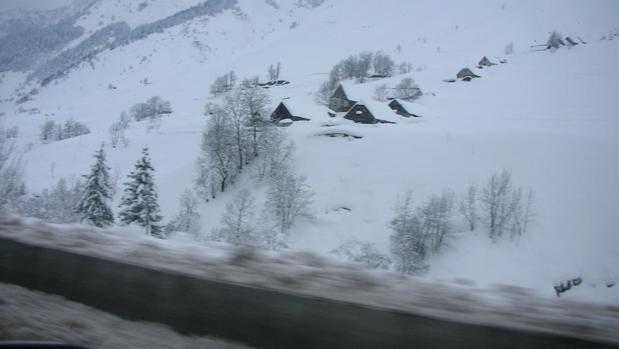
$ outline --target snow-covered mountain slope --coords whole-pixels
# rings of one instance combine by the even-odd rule
[[[327,253],[346,239],[370,240],[387,252],[391,231],[388,226],[397,199],[411,189],[417,202],[448,188],[462,193],[470,183],[482,183],[491,173],[510,168],[517,183],[534,188],[536,200],[536,222],[517,245],[509,240],[492,245],[483,234],[460,233],[451,243],[451,249],[433,259],[428,276],[447,279],[458,278],[474,280],[480,284],[505,283],[534,288],[553,297],[552,283],[586,274],[586,291],[573,291],[574,297],[619,304],[618,287],[605,289],[605,283],[619,280],[618,165],[618,40],[599,40],[619,25],[617,1],[552,1],[418,1],[386,0],[378,2],[346,0],[304,1],[273,1],[239,0],[234,7],[214,16],[202,16],[101,53],[42,88],[36,80],[27,81],[27,73],[5,72],[0,74],[0,122],[5,126],[19,125],[19,141],[26,166],[25,179],[31,193],[51,186],[56,180],[86,173],[96,147],[109,140],[108,129],[122,112],[156,94],[171,101],[174,111],[157,130],[148,132],[144,123],[131,124],[128,148],[108,149],[110,164],[123,181],[144,145],[150,146],[163,214],[169,218],[176,213],[178,195],[192,184],[201,133],[205,124],[204,105],[209,100],[208,89],[214,78],[234,69],[239,76],[264,75],[269,64],[282,62],[282,76],[292,84],[270,90],[273,106],[287,96],[310,110],[316,109],[313,95],[333,64],[353,53],[383,50],[399,62],[411,62],[415,72],[357,86],[360,99],[371,100],[376,84],[393,83],[411,75],[426,93],[417,103],[425,116],[420,120],[399,119],[396,125],[361,125],[342,122],[337,128],[363,136],[353,140],[320,136],[324,116],[312,115],[312,122],[294,124],[285,131],[296,144],[296,166],[314,190],[315,221],[295,228],[292,247]],[[200,2],[151,0],[140,12],[140,1],[100,1],[76,21],[86,32],[73,46],[98,29],[115,21],[126,21],[131,29],[163,18]],[[63,121],[71,118],[89,124],[92,134],[47,144],[38,142],[39,126],[47,119]],[[259,196],[264,190],[246,175],[227,193],[200,208],[205,232],[217,226],[226,203],[239,190],[247,186]],[[588,44],[551,53],[533,51],[530,46],[543,43],[552,29],[585,40]],[[483,77],[468,83],[444,83],[463,67],[474,67],[483,55],[495,60],[507,57],[507,63],[477,71]],[[30,102],[15,104],[19,94],[34,88],[40,89]],[[504,47],[513,42],[514,53],[505,57]]]

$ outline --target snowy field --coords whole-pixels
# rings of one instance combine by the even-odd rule
[[[416,1],[388,0],[374,3],[349,0],[327,0],[316,8],[295,6],[296,1],[277,1],[277,8],[262,1],[240,0],[236,11],[227,11],[217,17],[196,19],[125,46],[101,52],[96,59],[41,90],[32,101],[17,105],[6,98],[17,96],[15,90],[28,91],[36,85],[25,82],[26,73],[0,72],[0,126],[19,126],[17,144],[25,164],[24,180],[31,195],[53,186],[60,178],[75,178],[87,172],[94,152],[105,141],[110,165],[119,185],[113,208],[117,211],[122,183],[145,145],[150,147],[163,217],[168,220],[178,212],[178,196],[186,189],[192,189],[201,138],[206,121],[204,106],[210,100],[208,89],[214,78],[234,69],[239,76],[263,75],[270,63],[282,62],[282,76],[292,84],[269,89],[273,107],[288,96],[304,109],[311,121],[295,123],[284,131],[296,146],[294,169],[306,178],[314,193],[312,209],[315,219],[293,227],[284,256],[307,251],[333,259],[331,251],[347,240],[373,241],[382,253],[389,253],[390,223],[396,202],[410,189],[417,204],[448,188],[461,195],[472,182],[482,186],[489,176],[504,169],[511,170],[515,184],[533,189],[535,196],[535,220],[520,241],[505,239],[493,243],[482,228],[471,233],[459,218],[448,248],[428,261],[430,271],[418,282],[430,285],[457,280],[475,289],[494,290],[499,284],[529,290],[557,312],[569,311],[567,301],[619,306],[619,286],[607,287],[619,282],[619,145],[618,140],[619,40],[600,40],[619,26],[617,1],[466,1]],[[415,102],[423,118],[413,120],[390,115],[397,124],[361,125],[315,113],[314,94],[335,62],[365,50],[383,50],[397,60],[413,63],[412,73],[353,86],[358,99],[371,100],[377,84],[395,84],[405,77],[413,77],[426,94]],[[161,18],[200,1],[187,0],[182,2],[153,1],[144,11],[135,11],[139,1],[100,2],[78,22],[89,32],[117,20],[126,20],[131,27]],[[156,94],[171,102],[174,110],[156,130],[147,131],[147,122],[133,122],[128,130],[129,146],[112,149],[107,130],[122,112]],[[145,244],[155,249],[208,251],[217,257],[222,244],[198,243],[180,234],[165,242],[139,238],[128,232],[127,240],[100,238],[109,246],[80,252],[104,253],[120,243],[121,258],[140,259],[126,252]],[[219,224],[227,203],[242,189],[249,189],[262,206],[266,187],[254,180],[251,168],[225,193],[209,203],[200,203],[201,236],[208,236]],[[88,124],[92,134],[45,144],[38,141],[39,128],[45,120],[63,121],[71,118]],[[531,50],[531,45],[543,43],[552,29],[583,39],[588,43],[552,52]],[[508,62],[476,71],[482,77],[469,82],[445,83],[463,67],[474,67],[484,54],[494,61],[504,59]],[[557,299],[553,285],[581,277],[584,281]],[[326,129],[352,134],[361,138],[331,138],[323,135]],[[513,42],[514,52],[506,56],[504,47]],[[71,229],[66,243],[70,245],[77,233]],[[367,295],[385,299],[380,290]],[[46,236],[33,235],[45,243]]]
[[[92,349],[141,348],[192,348],[219,349],[248,348],[242,346],[202,337],[189,337],[183,336],[161,325],[157,324],[131,322],[60,297],[25,289],[17,286],[6,284],[0,284],[0,339],[4,341],[38,341],[67,343],[77,345],[82,345]]]

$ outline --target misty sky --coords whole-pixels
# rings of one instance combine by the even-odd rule
[[[67,4],[71,2],[71,0],[0,0],[0,11],[8,10],[18,8],[22,8],[31,10],[36,9],[48,9],[62,6]]]

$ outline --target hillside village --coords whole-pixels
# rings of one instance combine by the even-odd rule
[[[56,47],[45,47],[32,62],[10,57],[0,75],[0,119],[4,143],[21,152],[12,173],[16,184],[0,203],[14,212],[53,223],[97,225],[133,237],[166,238],[163,243],[208,247],[249,245],[273,254],[302,251],[380,272],[396,272],[436,280],[458,280],[481,287],[505,284],[528,288],[546,297],[616,304],[619,270],[615,264],[617,251],[616,185],[616,61],[619,32],[603,5],[557,8],[550,3],[514,2],[491,5],[481,2],[460,10],[393,1],[359,7],[356,1],[187,1],[182,4],[147,2],[92,2],[87,12],[79,5],[70,21],[56,27],[64,35]],[[86,220],[73,209],[82,197],[85,178],[107,165],[108,188],[104,201],[110,213],[104,222]],[[146,220],[126,214],[134,208],[126,195],[138,173],[150,178],[152,211]],[[503,223],[495,224],[491,201],[483,196],[494,191],[503,194]],[[423,242],[408,245],[401,231],[423,231]],[[338,15],[351,6],[364,23]],[[29,46],[18,54],[29,55],[38,48]],[[401,17],[384,9],[402,7]],[[342,44],[326,45],[325,37]]]

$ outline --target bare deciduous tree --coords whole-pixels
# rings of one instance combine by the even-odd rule
[[[122,112],[119,121],[113,123],[110,127],[109,131],[111,143],[112,147],[115,148],[120,145],[127,148],[129,141],[126,135],[126,129],[128,129],[130,121],[130,116],[126,112]]]
[[[392,263],[391,259],[386,255],[380,252],[374,243],[366,241],[348,240],[350,241],[346,241],[337,248],[330,252],[346,259],[352,262],[360,263],[369,269],[388,269]]]
[[[281,173],[282,169],[287,166],[292,159],[295,148],[294,144],[290,141],[288,141],[284,132],[279,129],[274,127],[266,128],[260,134],[259,144],[261,156],[260,156],[257,169],[258,179],[262,181],[266,177],[271,178],[275,177],[279,173]]]
[[[479,219],[479,215],[477,207],[478,205],[478,190],[476,185],[470,185],[466,193],[459,203],[459,211],[465,219],[467,221],[470,231],[474,231],[476,229],[477,223]]]
[[[388,100],[388,88],[387,84],[381,84],[376,87],[374,93],[374,99],[381,102],[384,102]]]
[[[247,114],[247,122],[252,131],[252,144],[253,156],[254,158],[258,156],[258,137],[259,129],[265,126],[267,118],[267,108],[271,101],[269,95],[252,80],[245,79],[241,84],[239,94],[239,99],[243,109]]]
[[[421,90],[412,78],[408,77],[401,80],[396,87],[395,91],[397,98],[404,100],[412,101],[418,99],[422,94]]]
[[[188,232],[192,234],[197,238],[200,232],[201,223],[200,222],[200,216],[197,211],[198,203],[196,196],[188,188],[179,196],[179,212],[175,218],[166,226],[166,233],[168,234],[174,231]]]
[[[296,175],[288,166],[283,166],[275,176],[271,180],[267,196],[267,202],[266,206],[273,213],[276,226],[278,227],[280,233],[284,235],[289,231],[300,218],[311,219],[313,216],[310,209],[312,202],[313,193],[310,188],[306,183],[305,177]]]
[[[488,226],[490,238],[495,241],[505,233],[509,231],[512,237],[520,236],[525,232],[528,224],[532,221],[533,213],[533,209],[532,205],[533,195],[530,188],[526,203],[523,203],[522,190],[520,187],[514,188],[509,170],[503,170],[502,172],[491,175],[482,191],[480,199],[483,208],[485,221]]]
[[[423,234],[427,240],[427,244],[431,253],[435,254],[439,253],[444,246],[446,246],[450,235],[452,234],[451,219],[453,215],[454,207],[454,199],[455,195],[452,191],[446,190],[440,195],[431,195],[427,202],[423,206],[419,208],[419,215],[421,219],[423,227]]]
[[[225,93],[229,92],[235,88],[237,79],[236,75],[234,71],[230,71],[229,73],[222,75],[224,76],[217,77],[213,83],[210,88],[210,93],[214,96],[218,96]]]
[[[420,274],[427,270],[428,266],[426,265],[425,260],[427,253],[426,237],[423,230],[423,225],[415,211],[413,204],[412,192],[408,192],[398,203],[395,209],[395,216],[389,225],[394,232],[390,237],[390,248],[391,252],[395,257],[395,269],[400,272],[407,274]]]
[[[271,64],[268,69],[267,74],[267,79],[270,81],[275,81],[279,80],[281,71],[281,63],[279,62],[276,64]]]
[[[255,239],[255,201],[248,190],[241,190],[230,203],[226,204],[226,211],[223,216],[221,222],[221,227],[213,231],[212,237],[216,240],[222,240],[236,245],[241,244],[253,244]]]
[[[210,177],[217,180],[219,188],[223,193],[229,184],[233,179],[235,175],[236,156],[233,133],[230,121],[225,111],[221,108],[216,108],[209,116],[206,130],[203,134],[200,152],[200,156],[198,160],[198,177]]]

